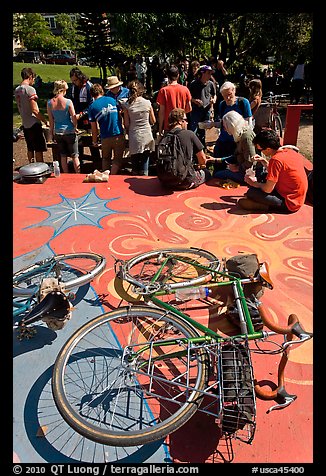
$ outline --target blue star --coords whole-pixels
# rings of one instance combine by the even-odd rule
[[[105,216],[116,213],[125,213],[127,212],[116,211],[106,207],[106,203],[116,200],[120,197],[103,200],[96,195],[95,188],[93,188],[89,193],[79,198],[70,199],[60,194],[59,194],[62,199],[60,203],[46,207],[30,207],[44,210],[50,215],[40,223],[31,225],[23,229],[42,226],[53,226],[55,230],[53,237],[58,235],[64,231],[64,230],[73,226],[86,225],[96,226],[100,228],[104,228],[99,223],[101,219]]]

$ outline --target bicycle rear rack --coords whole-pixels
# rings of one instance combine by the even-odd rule
[[[223,435],[249,443],[253,440],[255,429],[256,404],[253,379],[253,371],[248,344],[229,341],[218,343],[198,343],[182,339],[178,341],[179,350],[175,349],[176,339],[166,340],[141,343],[131,345],[125,348],[122,360],[127,371],[129,385],[134,388],[140,386],[148,396],[169,402],[180,407],[187,402],[198,406],[198,410],[216,418]],[[210,361],[209,367],[211,372],[209,380],[203,389],[196,388],[198,378],[194,371],[195,354],[200,354],[199,360],[205,365]],[[130,365],[128,355],[137,355],[136,360]],[[174,346],[169,357],[169,344]],[[176,375],[176,365],[180,366]]]

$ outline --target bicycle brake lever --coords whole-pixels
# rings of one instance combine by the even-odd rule
[[[266,413],[270,413],[271,411],[279,409],[284,408],[290,405],[297,397],[298,396],[294,395],[292,396],[285,397],[284,396],[285,400],[283,403],[277,404],[269,408]]]
[[[283,351],[292,345],[294,345],[299,344],[311,339],[313,335],[311,333],[307,333],[303,335],[302,335],[299,340],[295,340],[287,341],[284,343],[282,345]]]

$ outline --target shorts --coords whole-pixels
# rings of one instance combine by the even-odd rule
[[[60,156],[76,158],[79,156],[78,145],[78,137],[75,132],[70,134],[54,134],[54,138],[57,143],[58,149]]]
[[[111,163],[112,157],[112,151],[114,155],[114,162],[121,166],[122,162],[123,155],[125,148],[125,136],[122,134],[107,138],[101,138],[102,150],[102,160],[108,167]]]
[[[23,128],[23,129],[28,151],[33,152],[43,152],[47,151],[46,143],[44,135],[42,130],[42,126],[40,122],[36,123],[31,127],[29,128]]]

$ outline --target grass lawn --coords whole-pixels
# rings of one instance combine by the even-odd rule
[[[31,67],[35,72],[35,73],[41,77],[43,83],[40,88],[36,88],[39,98],[38,103],[40,111],[44,114],[46,114],[46,103],[48,99],[52,97],[53,81],[58,80],[65,80],[70,85],[70,77],[69,75],[70,71],[74,66],[69,65],[35,64],[13,62],[13,91],[21,82],[21,70],[25,67]],[[94,77],[100,77],[100,70],[96,67],[81,66],[80,68],[89,78]],[[19,127],[21,124],[21,120],[14,97],[13,98],[13,127]]]

